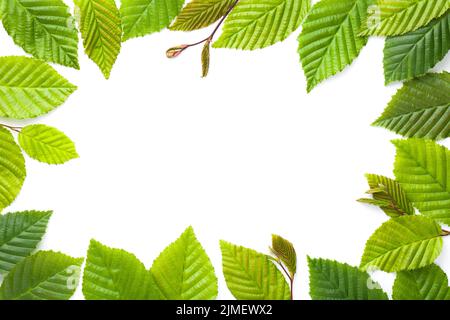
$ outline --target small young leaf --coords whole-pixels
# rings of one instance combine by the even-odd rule
[[[27,154],[32,158],[48,164],[62,164],[72,159],[78,158],[74,143],[62,132],[54,128],[44,125],[30,125],[23,128],[19,134],[18,139],[20,145]]]
[[[8,272],[17,264],[32,253],[42,239],[46,231],[47,225],[52,213],[51,211],[42,212],[38,211],[26,211],[24,212],[20,212],[8,213],[2,216],[0,214],[0,274],[4,274]]]
[[[218,48],[231,48],[247,50],[252,50],[267,47],[284,40],[293,32],[298,28],[311,7],[311,0],[240,0],[225,21],[222,34],[218,40],[214,43],[213,47]]]
[[[174,242],[166,248],[154,262],[152,266],[151,271],[156,283],[159,288],[163,298],[170,300],[212,300],[216,298],[218,293],[218,288],[217,279],[214,272],[214,269],[208,256],[196,238],[193,229],[190,227]]]
[[[361,262],[361,269],[365,271],[370,267],[375,267],[387,272],[394,272],[406,270],[412,270],[424,267],[433,263],[440,254],[443,246],[442,231],[439,225],[432,220],[425,217],[417,216],[403,216],[398,218],[392,219],[386,222],[371,236],[367,242]]]
[[[187,31],[191,31],[203,28],[208,26],[215,22],[227,13],[227,12],[236,1],[237,0],[193,0],[186,5],[178,16],[173,24],[170,28],[172,30]]]
[[[295,249],[292,243],[278,235],[272,235],[272,244],[271,251],[288,269],[292,279],[296,273],[297,267],[297,257]]]
[[[388,300],[387,294],[381,289],[377,283],[373,282],[368,274],[359,270],[358,268],[330,260],[318,259],[313,259],[308,257],[308,262],[310,278],[310,295],[313,300]]]
[[[201,57],[202,65],[202,76],[203,78],[207,76],[209,72],[210,62],[210,41],[206,41],[203,48]]]
[[[434,264],[427,267],[413,271],[403,271],[398,273],[393,288],[393,300],[450,300],[450,289],[448,286],[448,280],[446,275],[440,267]]]
[[[76,90],[75,86],[71,84],[46,63],[31,58],[10,56],[8,57],[0,57],[0,116],[18,119],[33,118],[42,115],[51,111],[60,105]]]
[[[87,254],[86,264],[83,277],[83,293],[86,300],[158,300],[160,297],[159,291],[150,273],[140,261],[134,255],[123,250],[109,248],[92,239]]]
[[[268,256],[262,254],[250,249],[235,245],[221,240],[221,247],[223,263],[223,270],[226,282],[229,289],[237,300],[290,300],[290,289],[283,274],[278,269]]]
[[[439,140],[446,138],[450,136],[450,73],[445,72],[440,74],[431,73],[419,78],[406,82],[403,86],[392,99],[383,114],[372,125],[382,127],[407,137],[424,138],[428,139]]]
[[[74,293],[77,287],[80,273],[80,269],[83,259],[73,258],[60,253],[49,251],[41,251],[29,257],[22,261],[11,270],[4,280],[0,289],[0,300],[68,300]]]

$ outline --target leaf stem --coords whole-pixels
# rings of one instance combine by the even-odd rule
[[[0,126],[1,126],[12,131],[19,133],[22,129],[22,127],[17,127],[8,125],[1,123],[0,122]]]
[[[277,260],[278,265],[279,265],[288,278],[290,282],[290,300],[293,300],[293,290],[294,280],[293,276],[289,273],[281,262],[282,261]]]

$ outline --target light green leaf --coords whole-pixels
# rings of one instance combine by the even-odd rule
[[[51,211],[42,212],[40,211],[27,211],[23,212],[8,213],[2,216],[0,214],[0,274],[4,274],[8,272],[17,264],[32,253],[42,239],[46,231],[47,225],[52,213]]]
[[[403,271],[398,273],[393,288],[393,300],[450,300],[450,289],[448,286],[448,280],[446,275],[440,267],[434,264],[427,267],[413,271]]]
[[[364,24],[364,28],[360,35],[383,35],[388,36],[401,35],[427,25],[430,21],[443,15],[450,7],[450,2],[447,0],[378,0],[377,4],[368,20]]]
[[[25,161],[20,149],[16,143],[11,133],[6,129],[0,126],[0,212],[14,201],[21,189],[25,179],[26,174]]]
[[[143,36],[160,31],[169,26],[172,21],[179,13],[184,4],[184,0],[173,0],[169,1],[165,0],[122,0],[122,5],[120,9],[122,20],[124,34],[123,35],[123,41],[133,38]]]
[[[384,50],[384,69],[386,84],[395,81],[409,80],[424,74],[444,58],[450,48],[450,10],[440,18],[433,21],[428,25],[415,31],[399,36],[387,38]]]
[[[357,58],[361,50],[367,44],[367,38],[358,36],[357,34],[361,27],[361,25],[367,14],[368,5],[370,0],[323,0],[315,4],[303,25],[303,29],[299,37],[299,52],[304,71],[308,81],[307,90],[309,92],[322,81],[340,72]]]
[[[221,247],[223,263],[223,270],[226,282],[229,289],[237,300],[290,300],[290,288],[284,276],[267,255],[262,254],[250,249],[235,245],[221,240]]]
[[[330,260],[318,259],[313,259],[308,257],[308,261],[310,280],[310,295],[313,300],[388,300],[387,294],[382,290],[377,283],[373,282],[368,274],[359,270],[358,268]]]
[[[170,28],[171,30],[190,31],[200,29],[208,26],[215,22],[227,13],[227,12],[237,0],[193,0],[185,6]]]
[[[80,28],[86,53],[99,67],[107,80],[110,76],[110,72],[119,54],[121,48],[122,30],[120,13],[114,0],[74,0],[80,15]]]
[[[267,47],[284,40],[299,27],[304,18],[310,9],[311,4],[311,0],[240,0],[225,21],[223,28],[223,32],[219,39],[214,43],[213,47],[218,48],[231,48],[248,50],[252,50]]]
[[[76,90],[75,86],[71,84],[46,63],[31,58],[10,56],[8,57],[0,57],[0,117],[6,117],[18,119],[33,118],[42,115],[51,111],[60,105]]]
[[[361,269],[365,271],[370,267],[374,267],[387,272],[396,272],[406,270],[412,270],[424,267],[433,263],[440,254],[443,246],[442,231],[439,225],[432,220],[421,216],[403,216],[398,218],[392,219],[386,222],[371,236],[367,242],[361,262]]]
[[[417,207],[422,214],[437,221],[450,225],[450,150],[431,141],[416,139],[410,139],[408,140],[397,140],[393,142],[397,148],[397,153],[394,172],[397,179],[405,191],[409,200]]]
[[[2,0],[0,3],[0,15],[4,26],[9,35],[13,38],[14,42],[36,58],[74,68],[79,69],[78,56],[78,34],[75,26],[75,22],[70,13],[69,7],[61,0],[42,0],[38,1],[22,0]]]
[[[87,254],[86,264],[83,277],[83,293],[86,300],[157,300],[160,296],[154,280],[149,272],[145,267],[134,255],[123,250],[109,248],[92,239]]]
[[[21,261],[15,268],[14,267],[6,277],[0,288],[0,299],[5,300],[68,300],[74,293],[78,284],[81,264],[83,263],[83,259],[72,258],[64,254],[50,251],[41,251]]]
[[[156,283],[160,290],[164,299],[173,300],[211,300],[216,298],[218,293],[218,286],[217,281],[212,264],[206,253],[196,238],[193,229],[190,227],[174,242],[166,248],[154,262],[151,271]]]
[[[272,235],[272,244],[271,251],[288,269],[292,278],[293,278],[296,272],[297,268],[297,257],[295,249],[292,243],[278,235]]]
[[[440,140],[450,136],[450,74],[446,72],[439,74],[431,73],[419,78],[406,82],[393,98],[384,112],[372,125],[382,127],[407,137],[413,137]]]
[[[62,164],[74,158],[78,158],[74,143],[62,132],[52,127],[38,124],[40,125],[33,125],[25,126],[18,135],[19,144],[30,157],[39,161],[50,164]]]

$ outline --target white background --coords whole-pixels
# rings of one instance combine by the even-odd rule
[[[54,211],[42,249],[58,250],[74,256],[85,257],[90,238],[94,238],[109,246],[122,248],[136,254],[148,267],[161,251],[191,224],[211,259],[219,279],[219,299],[232,298],[221,273],[220,238],[267,253],[272,233],[280,234],[293,242],[297,248],[299,269],[295,287],[295,299],[309,299],[306,256],[330,258],[358,266],[367,239],[386,218],[381,211],[355,202],[367,189],[364,173],[392,175],[395,150],[390,141],[395,135],[383,129],[369,126],[381,113],[399,85],[384,86],[382,59],[383,39],[373,38],[352,66],[307,94],[305,79],[299,63],[296,38],[300,29],[284,42],[263,50],[249,52],[221,49],[213,50],[210,76],[201,80],[200,47],[189,50],[175,60],[165,58],[165,50],[171,46],[203,39],[210,30],[202,30],[194,33],[164,32],[125,42],[109,81],[104,80],[96,65],[80,50],[81,71],[55,66],[67,79],[80,87],[66,103],[54,112],[33,122],[49,124],[62,130],[76,142],[80,158],[62,166],[49,166],[27,159],[28,176],[21,194],[7,211],[50,209]],[[0,33],[0,55],[24,55],[2,29]],[[390,292],[394,276],[376,273],[384,289]],[[438,263],[450,273],[448,243]],[[449,69],[448,59],[435,70]],[[75,298],[82,298],[82,292],[78,290]]]

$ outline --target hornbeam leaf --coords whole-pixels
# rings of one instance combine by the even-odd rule
[[[399,35],[416,30],[421,27],[426,26],[430,21],[443,15],[450,7],[450,2],[447,0],[378,0],[372,14],[367,20],[360,35],[381,35],[390,36]]]
[[[357,58],[360,52],[367,42],[367,38],[358,36],[357,34],[361,27],[363,21],[367,14],[368,5],[370,0],[323,0],[315,4],[303,25],[303,29],[298,39],[299,43],[299,52],[304,71],[307,78],[307,90],[309,92],[322,81],[340,72]]]
[[[221,247],[223,263],[223,271],[227,285],[233,296],[239,300],[290,300],[290,290],[285,278],[268,256],[262,254],[250,249],[235,245],[221,240]]]
[[[393,300],[450,300],[450,289],[448,285],[448,280],[447,276],[439,266],[433,264],[429,266],[421,269],[410,271],[403,271],[398,273],[393,288]]]
[[[193,230],[190,226],[178,239],[166,248],[154,262],[151,268],[151,272],[159,289],[164,299],[173,300],[211,300],[216,298],[218,293],[218,288],[217,279],[214,272],[214,269],[208,256],[196,238]]]
[[[431,141],[416,139],[411,139],[407,140],[397,140],[393,142],[397,149],[397,153],[394,172],[397,180],[405,191],[408,198],[421,213],[432,219],[446,224],[450,224],[450,150]]]
[[[18,119],[32,118],[42,115],[51,111],[60,105],[76,90],[75,86],[71,84],[46,63],[31,58],[10,56],[8,57],[0,57],[0,116]]]
[[[308,262],[310,279],[310,295],[313,300],[388,300],[387,294],[381,290],[378,284],[372,281],[369,275],[365,272],[360,271],[358,268],[330,260],[308,258]]]
[[[40,59],[79,69],[78,56],[78,33],[75,27],[75,22],[70,13],[69,7],[61,0],[42,0],[38,1],[22,0],[2,0],[0,3],[0,16],[7,32],[13,39],[16,44],[20,46],[27,52]]]
[[[284,40],[293,32],[298,28],[311,7],[311,0],[240,0],[225,21],[223,28],[223,32],[219,39],[214,43],[213,47],[218,48],[231,48],[248,50],[252,50],[267,47]]]
[[[143,36],[160,31],[169,26],[172,21],[179,13],[184,3],[184,0],[122,0],[122,4],[120,9],[122,20],[124,34],[123,35],[123,41],[133,38]]]
[[[415,31],[399,36],[387,38],[384,50],[384,68],[386,84],[395,81],[409,80],[424,74],[431,68],[444,58],[450,48],[450,10],[440,18],[433,21],[428,25]]]
[[[120,13],[114,0],[74,0],[75,4],[79,10],[80,14],[80,28],[86,53],[99,67],[107,80],[110,76],[110,72],[120,52],[121,46],[122,30]]]
[[[297,257],[295,249],[292,243],[278,235],[272,235],[272,244],[271,251],[288,269],[292,278],[293,278],[296,272],[297,268]]]
[[[0,126],[0,212],[14,201],[21,189],[25,179],[26,174],[25,161],[21,151],[19,147],[14,140],[14,138],[8,130]]]
[[[52,164],[62,164],[70,160],[78,157],[74,143],[62,132],[54,128],[44,125],[30,125],[24,127],[20,132],[18,137],[19,143],[23,150],[32,158],[45,163]]]
[[[123,250],[109,248],[94,240],[91,240],[87,255],[86,265],[83,277],[83,293],[86,300],[156,300],[160,298],[160,294],[152,277],[145,267],[134,255]]]
[[[364,271],[372,267],[388,272],[396,272],[406,270],[412,270],[424,267],[432,264],[441,252],[443,244],[441,227],[434,221],[423,216],[403,216],[385,222],[369,239],[366,244],[360,267]]]
[[[52,213],[51,211],[42,212],[38,211],[26,211],[24,212],[20,212],[8,213],[2,216],[0,214],[0,274],[4,274],[8,272],[16,265],[32,253],[42,239],[46,231],[47,225]]]
[[[29,257],[22,261],[11,270],[4,280],[0,289],[0,299],[5,300],[68,300],[74,293],[77,287],[80,273],[80,269],[83,259],[73,258],[60,253],[49,251],[41,251]]]
[[[215,22],[227,13],[227,12],[237,0],[193,0],[185,6],[170,28],[171,30],[190,31],[200,29],[208,26]]]
[[[446,72],[439,74],[431,73],[419,78],[406,82],[403,86],[392,99],[384,112],[372,125],[382,127],[407,137],[424,138],[428,139],[439,140],[446,138],[450,136],[450,74]]]

